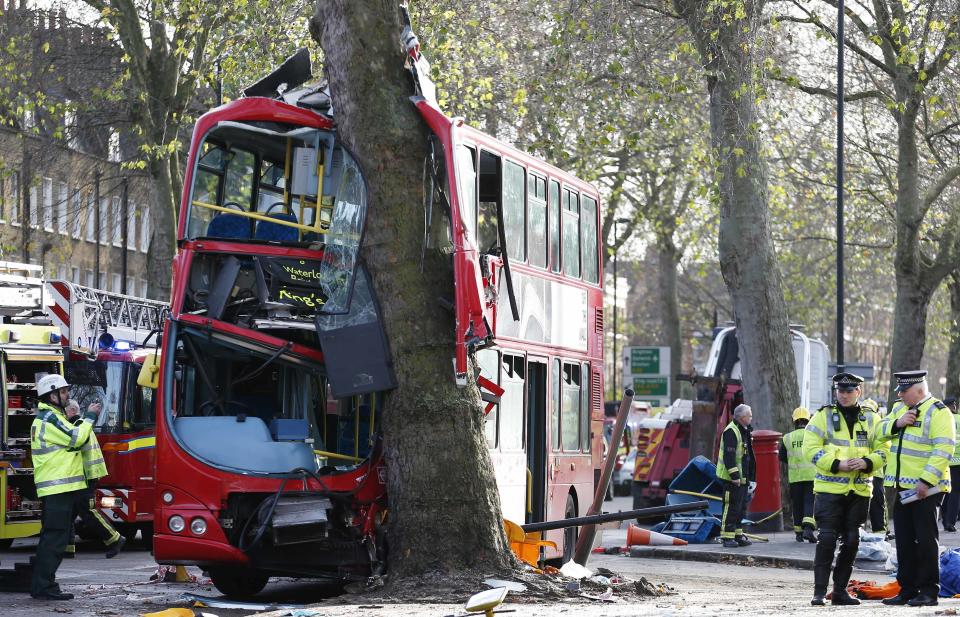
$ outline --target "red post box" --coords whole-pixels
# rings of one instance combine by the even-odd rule
[[[756,461],[756,474],[757,488],[748,507],[748,518],[755,521],[760,521],[782,508],[781,496],[780,465],[778,455],[779,445],[782,434],[778,432],[769,430],[753,430],[752,435],[752,441],[754,454]],[[761,523],[752,527],[753,531],[781,531],[783,527],[782,520],[782,513],[778,514]]]

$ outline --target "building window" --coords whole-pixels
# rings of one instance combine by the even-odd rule
[[[20,211],[20,197],[19,193],[20,187],[20,179],[18,171],[13,171],[9,178],[10,190],[9,192],[10,196],[10,222],[14,225],[18,226],[21,224]]]
[[[122,278],[120,274],[111,274],[111,290],[115,293],[121,293],[122,285]]]
[[[79,187],[77,187],[72,195],[71,203],[71,207],[73,226],[72,234],[75,239],[80,239],[82,235],[82,224],[83,220],[82,215],[82,198]]]
[[[94,274],[92,269],[86,269],[84,274],[85,278],[85,285],[88,287],[93,287],[95,282]]]
[[[67,267],[64,265],[59,265],[57,269],[57,280],[67,280]]]
[[[136,222],[137,206],[135,202],[128,200],[127,227],[127,236],[126,240],[127,250],[135,250],[137,245],[136,242]],[[128,286],[128,289],[132,289],[132,286]]]
[[[110,161],[115,163],[120,162],[120,147],[119,132],[115,130],[111,130],[109,137],[109,147],[108,156]]]
[[[40,193],[39,188],[36,184],[32,184],[29,193],[29,225],[36,229],[39,225],[39,195]]]
[[[54,207],[53,182],[51,178],[43,178],[42,185],[42,194],[43,202],[42,217],[44,230],[50,232],[54,231],[53,223]]]
[[[110,208],[110,199],[104,196],[100,201],[98,212],[100,225],[98,231],[98,236],[100,244],[108,244],[110,240],[109,234],[110,230],[110,216],[109,212]]]
[[[106,272],[102,271],[99,271],[98,282],[96,286],[101,289],[106,289],[108,285]]]
[[[58,215],[57,223],[59,233],[66,235],[68,232],[68,218],[67,214],[68,210],[69,194],[67,183],[59,183]]]
[[[136,295],[135,281],[134,277],[126,277],[126,289],[125,293],[129,295]]]
[[[144,298],[148,298],[148,283],[146,279],[138,279],[139,292],[139,296]]]
[[[112,242],[114,246],[122,246],[121,239],[121,232],[124,223],[122,219],[123,215],[122,209],[121,198],[116,196],[112,197],[112,216],[111,220],[115,223],[111,225],[112,231]]]
[[[81,282],[80,278],[81,276],[79,267],[73,266],[71,269],[71,282],[76,284],[80,284]]]
[[[150,235],[151,231],[150,219],[148,215],[148,209],[145,209],[141,214],[141,224],[140,247],[141,252],[148,252],[151,239]]]

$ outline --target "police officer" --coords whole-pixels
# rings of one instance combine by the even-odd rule
[[[755,474],[755,460],[753,452],[751,431],[752,411],[750,405],[740,404],[734,410],[733,419],[723,431],[717,459],[717,476],[724,488],[724,494],[721,537],[724,547],[734,548],[751,544],[740,525],[746,511],[748,496],[756,489]]]
[[[872,495],[869,508],[869,518],[871,529],[874,533],[886,533],[889,519],[884,488],[884,465],[874,469]],[[873,416],[874,424],[878,423],[881,418],[878,404],[872,399],[862,401],[861,406],[865,413]],[[885,448],[889,451],[889,442],[883,442]],[[889,453],[887,459],[889,460]]]
[[[951,490],[944,501],[942,511],[942,520],[944,531],[955,532],[957,520],[960,513],[960,490]],[[950,471],[951,487],[960,485],[960,439],[957,439],[953,454],[950,460]],[[960,437],[960,415],[957,410],[957,398],[949,397],[943,401],[952,412],[955,425],[955,431]]]
[[[797,407],[792,414],[795,430],[783,435],[779,448],[779,459],[787,464],[794,529],[797,542],[808,541],[815,544],[816,538],[814,534],[815,522],[813,515],[814,500],[813,485],[816,468],[809,460],[804,458],[802,451],[805,429],[810,419],[810,412],[804,407]]]
[[[896,531],[896,545],[899,562],[897,577],[901,590],[895,597],[882,600],[889,605],[934,606],[938,604],[939,581],[937,509],[941,499],[938,493],[948,493],[951,489],[949,463],[954,451],[956,431],[953,416],[945,404],[931,396],[926,381],[926,370],[894,373],[902,404],[880,422],[880,438],[891,441],[891,460],[885,478],[887,485],[896,487],[893,518]]]
[[[817,467],[814,483],[815,501],[814,514],[819,533],[814,562],[814,594],[811,605],[824,606],[831,567],[838,542],[840,547],[833,573],[832,605],[858,605],[860,601],[850,596],[846,590],[852,571],[859,544],[859,528],[866,521],[872,487],[872,471],[885,463],[886,452],[876,439],[877,426],[872,416],[865,414],[859,404],[863,378],[849,373],[839,373],[833,377],[837,402],[819,409],[807,426],[803,446],[804,456]]]
[[[85,529],[90,530],[107,548],[105,555],[108,559],[116,556],[123,548],[127,539],[112,527],[97,507],[94,488],[96,480],[109,474],[95,433],[91,433],[87,443],[81,449],[85,476],[88,485],[87,494],[87,506],[78,513]],[[65,411],[68,418],[72,424],[79,425],[82,419],[79,413],[79,403],[71,398]],[[72,557],[76,550],[71,532],[71,540],[66,549],[64,557]],[[87,408],[93,413],[99,413],[101,405],[96,401]]]
[[[39,400],[37,413],[31,427],[31,451],[34,468],[34,481],[43,507],[40,538],[34,561],[31,589],[31,597],[43,600],[70,600],[74,595],[62,592],[54,577],[70,538],[73,518],[86,503],[87,484],[84,472],[81,450],[88,442],[96,415],[95,411],[88,411],[78,427],[71,424],[63,412],[69,401],[69,386],[61,374],[43,376],[36,385]]]

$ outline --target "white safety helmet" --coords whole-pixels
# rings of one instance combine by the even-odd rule
[[[60,388],[69,387],[69,385],[61,374],[48,374],[41,378],[37,384],[37,392],[39,396],[43,396],[59,390]]]

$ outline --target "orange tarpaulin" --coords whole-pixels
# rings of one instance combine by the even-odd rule
[[[900,592],[900,584],[895,580],[879,586],[876,581],[862,581],[852,580],[848,583],[847,590],[850,595],[862,599],[882,599],[894,597]],[[829,599],[833,594],[828,594]]]

